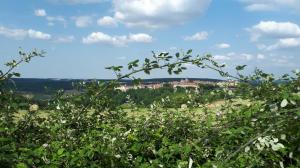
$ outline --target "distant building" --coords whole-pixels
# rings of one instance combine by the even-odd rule
[[[233,80],[229,80],[227,81],[217,82],[217,85],[220,87],[236,87],[238,83],[238,81]]]
[[[198,82],[194,81],[191,81],[187,79],[183,80],[182,80],[178,82],[176,81],[170,83],[173,88],[181,87],[182,88],[193,88],[197,89],[198,87]]]
[[[119,91],[125,92],[129,89],[128,86],[124,85],[122,85],[121,86],[114,88],[117,90],[121,90]]]
[[[236,81],[224,81],[220,82],[204,81],[193,81],[188,79],[184,79],[184,80],[168,82],[168,83],[163,82],[159,83],[145,83],[138,85],[134,86],[132,85],[120,84],[122,85],[114,89],[119,90],[125,92],[129,90],[130,89],[147,89],[145,88],[152,89],[158,89],[164,86],[164,84],[169,84],[172,88],[176,88],[175,89],[179,87],[182,88],[192,88],[197,89],[199,88],[199,84],[216,85],[220,87],[226,87],[224,86],[234,87],[238,84],[237,83]]]

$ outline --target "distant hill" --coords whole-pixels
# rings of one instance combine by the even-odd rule
[[[76,83],[81,81],[85,81],[87,82],[96,80],[98,81],[102,81],[107,82],[113,80],[111,79],[58,79],[50,78],[46,79],[36,78],[14,78],[7,84],[11,87],[16,87],[17,91],[26,92],[40,93],[45,92],[52,92],[60,89],[67,90],[72,90],[73,88],[72,83]],[[218,82],[223,81],[218,79],[202,78],[153,78],[151,79],[144,79],[143,78],[142,83],[159,83],[177,81],[185,80],[186,79],[194,81],[203,81],[214,82]],[[121,80],[121,83],[124,84],[128,85],[132,85],[132,80]]]

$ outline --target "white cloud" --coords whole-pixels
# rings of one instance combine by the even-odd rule
[[[170,51],[174,51],[178,50],[178,48],[174,46],[173,46],[169,48]]]
[[[35,15],[38,16],[43,17],[47,15],[46,11],[43,9],[36,9],[34,12]]]
[[[235,52],[231,52],[226,54],[229,56],[235,56],[237,54]]]
[[[192,41],[196,40],[197,41],[206,40],[208,37],[208,33],[205,31],[201,31],[203,32],[199,32],[191,36],[187,36],[183,38],[184,40],[188,41]]]
[[[296,37],[300,37],[300,29],[299,25],[296,24],[291,22],[284,22],[266,21],[262,21],[258,24],[253,26],[252,27],[247,29],[251,34],[251,39],[252,41],[256,41],[260,39],[258,38],[264,37],[283,38]]]
[[[55,40],[55,42],[60,43],[70,43],[74,41],[75,39],[75,37],[71,35],[72,36],[65,36],[57,37]]]
[[[153,29],[157,28],[168,27],[172,25],[179,25],[184,23],[204,13],[210,4],[212,0],[113,0],[114,18],[128,27],[141,27]]]
[[[254,56],[250,54],[244,53],[242,53],[241,56],[241,58],[247,60],[248,61],[252,60]]]
[[[64,25],[65,28],[67,25],[67,23],[64,17],[62,16],[47,16],[46,19],[48,21],[48,25],[50,26],[54,26],[56,22],[58,22]]]
[[[265,59],[265,55],[261,54],[257,54],[257,57],[255,57],[259,60]]]
[[[286,8],[294,10],[296,10],[296,11],[300,9],[300,1],[298,0],[240,0],[240,2],[246,5],[245,8],[248,11],[274,11]]]
[[[256,46],[259,50],[263,50],[266,49],[267,45],[263,44],[257,44]]]
[[[290,22],[285,22],[265,21],[261,21],[261,22],[247,29],[250,32],[251,36],[251,40],[254,42],[258,42],[260,43],[256,44],[258,49],[266,51],[269,51],[285,49],[289,48],[290,49],[300,48],[300,26],[297,24]]]
[[[295,47],[299,47],[300,45],[300,38],[287,38],[285,39],[280,39],[279,42],[280,46],[286,48]]]
[[[45,10],[43,9],[36,9],[34,12],[36,16],[43,17],[45,17],[48,22],[49,27],[50,26],[54,26],[56,22],[58,22],[62,24],[66,27],[67,23],[64,17],[62,16],[48,16]]]
[[[119,56],[121,57],[117,57],[116,59],[121,60],[126,60],[128,58],[125,56]]]
[[[226,55],[216,55],[212,57],[216,60],[231,60],[230,56]]]
[[[228,61],[230,60],[241,61],[245,61],[260,60],[265,59],[265,55],[261,54],[257,54],[256,56],[252,54],[246,53],[240,53],[230,52],[226,54],[217,54],[212,57],[216,60]]]
[[[113,43],[113,40],[114,38],[108,35],[101,32],[94,32],[92,33],[86,37],[82,39],[82,42],[87,44],[101,42],[109,43]],[[116,37],[115,38],[116,40]]]
[[[290,62],[286,59],[280,58],[274,58],[270,60],[274,61],[273,62],[279,65],[284,65],[289,63]]]
[[[51,35],[49,34],[38,31],[31,29],[30,29],[26,32],[28,32],[28,36],[31,38],[36,39],[47,40],[51,39]]]
[[[275,66],[284,67],[290,67],[288,68],[294,67],[298,68],[299,66],[300,65],[294,62],[295,58],[292,56],[285,56],[287,55],[279,56],[277,54],[276,58],[269,59],[273,62],[272,63],[273,67],[275,64]]]
[[[27,35],[27,31],[22,29],[11,29],[1,26],[0,27],[0,35],[2,35],[6,37],[21,40],[19,39],[24,39]]]
[[[48,26],[53,26],[56,25],[52,22],[48,22]]]
[[[219,43],[221,44],[217,44],[216,47],[220,49],[226,49],[231,47],[231,45],[226,43]]]
[[[153,39],[152,36],[151,36],[147,34],[141,33],[137,33],[139,34],[130,34],[129,37],[129,41],[136,42],[148,43],[152,42]]]
[[[76,17],[73,17],[74,21],[75,19],[75,24],[76,26],[81,28],[86,27],[87,27],[92,24],[93,21],[91,16],[80,16]]]
[[[51,0],[52,2],[57,3],[63,3],[72,5],[83,4],[91,4],[100,3],[105,1],[109,1],[107,0]]]
[[[265,47],[264,49],[269,51],[274,50],[282,49],[293,48],[300,48],[300,38],[285,38],[283,39],[279,39],[276,43]]]
[[[250,4],[245,7],[246,10],[249,11],[271,11],[275,10],[275,9],[274,5],[261,4],[257,3],[258,4]]]
[[[82,40],[82,42],[86,44],[97,43],[101,43],[108,44],[121,47],[121,46],[125,46],[129,43],[133,42],[142,43],[148,43],[152,42],[153,39],[150,35],[142,33],[134,34],[130,34],[129,36],[125,35],[119,36],[111,36],[107,34],[100,32],[94,32],[92,33],[86,37],[85,36]]]
[[[49,16],[45,18],[50,22],[55,22],[56,21],[61,22],[65,22],[65,21],[64,17],[60,16],[52,17],[54,16]]]
[[[97,20],[97,24],[101,26],[111,26],[116,27],[118,24],[115,18],[109,16],[105,16]]]
[[[1,26],[0,27],[0,35],[2,35],[6,37],[15,39],[20,40],[21,40],[27,37],[34,39],[48,40],[51,39],[51,35],[46,33],[40,32],[42,31],[38,31],[31,29],[27,30],[21,29],[11,29]]]

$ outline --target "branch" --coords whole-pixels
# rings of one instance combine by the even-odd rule
[[[274,126],[282,123],[284,121],[282,120],[278,122],[271,126],[262,133],[259,134],[253,138],[252,138],[246,143],[241,146],[235,151],[228,156],[225,160],[226,163],[228,161],[236,155],[243,149],[247,146],[251,144],[257,139],[263,135],[264,135],[272,129],[273,129]]]

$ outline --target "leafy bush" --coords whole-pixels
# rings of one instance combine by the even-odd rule
[[[177,53],[173,57],[169,53],[153,54],[153,59],[146,58],[142,64],[138,60],[128,63],[129,74],[122,74],[122,66],[107,67],[116,73],[117,79],[108,83],[103,82],[79,83],[75,88],[81,91],[79,95],[65,95],[63,91],[58,91],[54,98],[48,102],[46,118],[39,115],[40,110],[38,104],[28,104],[26,114],[16,119],[22,107],[14,90],[3,86],[11,77],[20,75],[12,71],[15,67],[24,62],[28,62],[34,57],[45,55],[37,51],[29,53],[20,52],[21,60],[7,63],[8,68],[7,72],[0,71],[0,167],[7,167],[159,167],[300,167],[300,133],[299,129],[300,101],[300,73],[296,72],[291,75],[284,75],[280,80],[275,80],[274,76],[257,69],[252,76],[244,76],[241,72],[245,66],[237,66],[237,76],[233,76],[222,70],[224,65],[217,64],[210,55],[192,57],[192,49],[185,53]],[[185,63],[190,63],[202,68],[207,68],[219,72],[221,76],[239,80],[237,86],[233,89],[228,86],[213,91],[202,91],[208,99],[212,97],[224,98],[218,109],[212,108],[206,99],[199,100],[199,94],[188,91],[180,104],[176,97],[162,97],[150,105],[145,115],[131,116],[131,112],[140,110],[132,100],[128,98],[129,110],[117,105],[112,98],[119,80],[126,78],[132,78],[136,84],[140,81],[132,76],[140,71],[150,75],[152,69],[165,69],[171,74],[178,74],[185,70]]]

